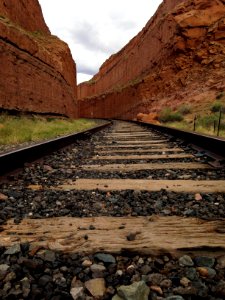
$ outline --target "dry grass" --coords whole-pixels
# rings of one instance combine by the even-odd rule
[[[220,111],[221,110],[222,115],[219,134],[220,137],[225,137],[225,93],[221,93],[217,95],[216,101],[210,103],[206,106],[202,106],[197,109],[196,107],[193,107],[189,104],[184,104],[177,108],[177,110],[172,111],[171,109],[165,108],[160,112],[159,116],[159,120],[167,126],[174,127],[178,129],[192,131],[194,130],[194,119],[196,116],[196,124],[195,131],[201,133],[209,135],[216,136],[218,132],[218,123],[219,119]],[[182,118],[171,118],[177,114],[178,114],[178,116],[182,116]],[[162,115],[165,114],[166,118],[160,118],[160,115]]]
[[[212,123],[208,125],[204,118],[206,118],[207,121],[207,117],[206,117],[196,121],[196,132],[208,135],[216,136],[217,134],[217,123],[215,129],[214,131],[214,126]],[[168,126],[173,127],[178,129],[192,131],[194,130],[194,125],[193,121],[190,121],[184,120],[180,122],[169,122],[164,125]],[[225,122],[223,119],[221,126],[221,128],[219,134],[220,137],[225,137]]]
[[[35,117],[13,116],[2,114],[0,117],[0,145],[19,144],[19,143],[36,141],[49,139],[68,134],[85,130],[96,125],[96,121],[84,119],[71,120],[67,119],[48,118],[33,116]]]

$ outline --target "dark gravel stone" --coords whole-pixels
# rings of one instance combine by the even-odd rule
[[[31,259],[23,257],[21,257],[18,261],[18,263],[26,267],[27,269],[34,270],[42,269],[43,265],[43,262],[39,259]]]
[[[197,272],[195,268],[188,268],[185,273],[185,275],[189,280],[193,281],[198,279],[198,277],[199,277]]]
[[[205,283],[204,283],[199,280],[197,281],[195,281],[191,284],[193,284],[193,288],[194,286],[197,290],[197,295],[200,297],[204,298],[208,296],[208,288]]]
[[[222,297],[223,297],[224,300],[225,294],[225,281],[222,281],[218,283],[213,289],[213,290],[217,296]]]
[[[202,256],[198,256],[200,257],[196,257],[195,260],[196,265],[200,267],[213,267],[215,263],[215,259],[210,257]]]
[[[113,264],[117,262],[116,261],[115,259],[112,255],[103,253],[99,253],[95,255],[94,258],[96,258],[96,259],[105,263]]]
[[[55,253],[53,251],[47,250],[41,250],[37,253],[38,257],[39,257],[43,260],[49,262],[54,262],[56,257],[55,258]]]
[[[43,275],[42,278],[41,276],[38,282],[38,283],[41,287],[45,287],[48,283],[52,282],[52,277],[48,275]]]
[[[186,255],[185,255],[179,258],[179,264],[182,266],[193,266],[194,264],[194,263],[191,258],[190,256]]]
[[[21,249],[19,244],[16,244],[12,246],[6,250],[4,254],[7,255],[13,255],[18,253],[22,250]]]
[[[127,236],[127,240],[130,241],[134,241],[136,237],[136,233],[129,233]]]

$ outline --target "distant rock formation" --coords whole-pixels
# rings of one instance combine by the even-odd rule
[[[220,93],[225,90],[225,0],[164,0],[156,13],[149,21],[139,34],[132,39],[126,46],[117,53],[111,56],[101,67],[99,71],[90,81],[83,83],[78,86],[79,111],[81,116],[86,117],[131,119],[135,119],[142,114],[156,113],[166,106],[175,108],[184,103],[192,103],[197,109],[201,110],[201,106],[210,102]]]
[[[73,117],[77,117],[76,93],[77,93],[76,78],[76,67],[67,44],[56,37],[51,35],[49,30],[45,23],[38,0],[1,0],[0,5],[0,109],[63,115]]]

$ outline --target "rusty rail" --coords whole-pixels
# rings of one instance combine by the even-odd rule
[[[203,155],[211,157],[214,161],[213,165],[216,167],[219,167],[225,164],[225,138],[211,136],[190,131],[186,131],[170,127],[159,125],[144,122],[134,121],[135,123],[140,124],[149,128],[154,129],[171,136],[175,138],[180,139]]]

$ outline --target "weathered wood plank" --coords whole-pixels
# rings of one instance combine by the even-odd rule
[[[165,159],[186,158],[194,158],[194,156],[190,154],[187,154],[179,153],[177,154],[165,154],[147,155],[123,155],[103,156],[95,156],[90,159],[93,160],[126,160],[124,159],[137,160],[152,159],[156,160]]]
[[[159,136],[146,134],[141,134],[135,135],[137,134],[133,135],[135,134],[117,135],[113,135],[109,134],[111,135],[105,135],[104,138],[110,139],[114,138],[112,139],[125,139],[132,138],[130,139],[137,138],[149,138],[147,139],[154,138],[159,138]]]
[[[181,169],[185,170],[190,169],[209,169],[213,168],[208,165],[200,163],[190,163],[176,162],[176,164],[172,163],[158,163],[138,164],[120,164],[94,165],[85,165],[81,166],[82,169],[88,171],[97,171],[102,172],[109,171],[114,172],[112,171],[126,172],[130,172],[142,170],[160,170],[165,169],[165,170],[169,169],[173,169],[173,170],[177,169]]]
[[[111,137],[104,137],[104,140],[107,141],[114,141],[118,142],[129,141],[142,141],[140,142],[145,141],[154,141],[159,139],[159,137],[142,136],[127,136],[119,137],[115,137],[109,136]]]
[[[102,149],[109,148],[107,149],[114,148],[132,148],[136,149],[149,148],[147,149],[162,147],[168,147],[168,144],[164,143],[144,144],[138,143],[140,144],[129,144],[123,145],[125,144],[119,144],[117,143],[116,145],[114,144],[101,145],[97,145],[96,144],[95,149]]]
[[[128,137],[126,136],[131,137],[136,137],[143,136],[154,137],[157,135],[152,134],[149,132],[131,132],[129,133],[108,133],[103,136],[106,137]]]
[[[118,140],[117,144],[119,145],[120,144],[139,144],[137,145],[144,144],[151,144],[149,145],[154,144],[165,143],[169,141],[166,139],[161,139],[159,140],[145,140],[147,141],[143,140]]]
[[[142,153],[161,152],[159,153],[168,152],[184,152],[184,150],[180,148],[155,148],[153,149],[134,149],[136,150],[128,149],[123,149],[105,150],[96,150],[95,153],[98,154],[102,154],[119,153],[125,153],[123,154],[130,153]]]
[[[48,219],[23,219],[21,223],[17,225],[11,219],[8,224],[3,226],[4,231],[0,233],[1,241],[1,245],[8,246],[17,243],[29,242],[34,245],[47,247],[53,250],[60,250],[66,252],[75,252],[93,253],[99,251],[114,253],[120,253],[123,251],[132,252],[136,252],[140,254],[155,255],[170,253],[175,256],[185,253],[194,254],[204,254],[204,247],[208,255],[218,256],[221,252],[225,250],[225,220],[219,221],[205,221],[193,218],[185,218],[173,216],[167,217],[152,216],[150,217],[104,217],[82,218],[63,217]],[[134,241],[127,241],[127,235],[131,233],[135,233],[136,237]],[[89,230],[90,225],[94,226],[95,230]],[[119,229],[122,224],[124,229]],[[86,235],[88,239],[83,238]]]
[[[110,133],[115,134],[127,134],[138,133],[136,134],[141,133],[149,133],[149,131],[147,130],[143,130],[145,129],[141,130],[140,128],[138,129],[132,129],[128,130],[130,129],[119,130],[115,130]]]
[[[178,192],[183,193],[183,192],[192,193],[215,193],[219,192],[221,193],[225,193],[225,180],[213,180],[209,181],[205,180],[198,181],[192,180],[163,180],[127,179],[77,179],[76,181],[70,184],[66,183],[55,187],[51,187],[50,189],[61,190],[94,190],[96,189],[104,191],[123,190],[136,190],[155,191],[159,191],[163,189],[170,191]]]

